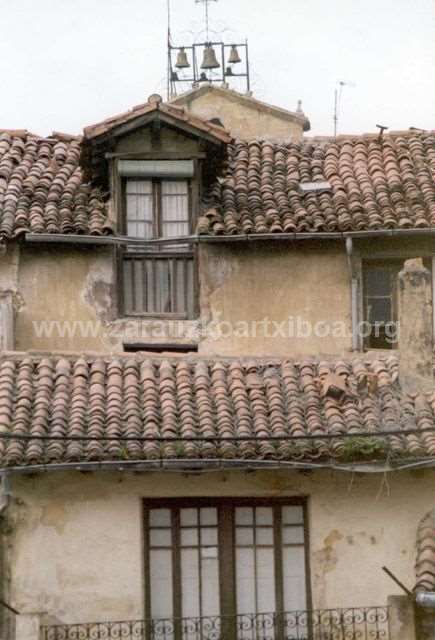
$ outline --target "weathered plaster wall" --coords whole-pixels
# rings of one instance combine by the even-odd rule
[[[401,595],[400,590],[380,569],[385,564],[410,588],[414,583],[415,538],[417,524],[434,502],[433,489],[435,470],[417,472],[400,472],[387,478],[380,474],[363,476],[323,471],[311,474],[291,471],[269,472],[216,472],[206,476],[156,473],[139,475],[104,472],[93,474],[68,473],[14,478],[12,483],[14,498],[8,513],[6,544],[10,584],[9,601],[23,613],[44,611],[64,622],[143,618],[143,551],[141,519],[141,499],[145,497],[226,496],[308,496],[310,541],[311,577],[314,607],[335,607],[385,605],[389,595]]]
[[[11,293],[15,311],[16,349],[59,350],[122,351],[124,343],[198,343],[200,352],[207,355],[260,355],[284,356],[345,354],[351,347],[351,307],[348,264],[342,242],[255,242],[199,245],[200,317],[192,321],[167,321],[118,317],[117,278],[112,248],[43,245],[25,246],[10,245],[5,255],[0,256],[0,288]],[[381,254],[404,258],[427,254],[430,248],[421,243],[392,242],[361,247],[361,255],[371,255],[382,248]]]
[[[17,288],[21,302],[16,314],[16,350],[36,349],[45,350],[98,350],[111,349],[110,341],[104,339],[104,324],[115,317],[116,300],[115,277],[111,249],[106,248],[61,246],[56,248],[38,246],[22,249],[19,264]]]
[[[227,355],[248,354],[266,355],[337,354],[351,348],[350,292],[349,273],[345,253],[341,244],[330,243],[326,245],[271,242],[267,243],[247,243],[235,246],[211,245],[201,251],[201,307],[205,318],[212,323],[209,334],[217,339],[206,338],[201,346],[202,351]]]
[[[301,139],[303,134],[302,124],[297,121],[291,121],[285,116],[280,117],[276,112],[256,108],[254,103],[250,106],[239,101],[236,94],[229,92],[224,96],[214,92],[198,95],[192,95],[192,100],[183,102],[183,106],[194,114],[206,120],[214,118],[219,118],[227,130],[236,138],[247,140],[261,138],[283,142]]]
[[[199,263],[200,275],[200,319],[190,322],[128,319],[118,317],[117,280],[113,251],[111,247],[35,246],[21,248],[19,256],[11,255],[8,265],[17,263],[17,267],[0,270],[5,281],[7,270],[11,272],[5,287],[13,291],[17,350],[104,351],[123,351],[123,343],[166,342],[199,343],[200,353],[223,355],[295,355],[307,353],[327,354],[340,353],[350,348],[350,302],[348,268],[342,246],[312,246],[309,250],[299,245],[273,243],[249,245],[213,246],[202,247]],[[328,322],[332,331],[323,337],[314,336],[317,322]],[[332,334],[335,322],[341,322],[338,336]]]

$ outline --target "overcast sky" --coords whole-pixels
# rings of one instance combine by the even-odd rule
[[[313,134],[332,134],[334,89],[339,80],[354,84],[343,88],[339,133],[374,131],[377,122],[395,129],[406,129],[411,126],[435,129],[435,0],[219,0],[210,4],[211,26],[229,42],[241,37],[249,39],[253,90],[255,97],[292,110],[296,108],[297,100],[302,98],[304,110],[311,120]],[[47,134],[54,130],[78,133],[83,127],[144,101],[153,92],[165,93],[167,12],[165,0],[1,0],[0,71],[0,128],[26,128],[36,133]],[[192,0],[171,0],[173,40],[180,44],[188,43],[202,28],[203,8]]]

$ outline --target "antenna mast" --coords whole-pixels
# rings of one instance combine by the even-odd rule
[[[204,4],[205,8],[205,14],[206,34],[206,40],[208,43],[209,39],[209,3],[212,2],[217,2],[217,0],[195,0],[196,3],[200,3]]]
[[[167,69],[167,100],[171,99],[170,98],[171,66],[171,58],[170,54],[171,48],[171,11],[170,0],[167,0],[167,48],[168,52]]]
[[[334,113],[333,117],[334,127],[334,137],[336,137],[338,132],[338,124],[340,112],[341,101],[343,89],[345,86],[354,87],[355,85],[351,82],[339,81],[335,89],[334,94]]]

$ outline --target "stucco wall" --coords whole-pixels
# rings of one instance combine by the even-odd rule
[[[385,564],[410,588],[414,583],[415,538],[418,521],[433,505],[434,470],[417,472],[400,472],[385,478],[382,474],[365,476],[328,472],[218,472],[202,476],[159,472],[139,475],[104,472],[85,474],[75,472],[13,479],[13,504],[7,512],[6,544],[9,581],[8,600],[22,612],[44,611],[64,622],[143,618],[143,552],[141,514],[141,501],[143,497],[230,496],[308,496],[312,594],[315,608],[384,605],[389,595],[400,594],[400,590],[380,569]]]
[[[122,351],[123,343],[174,342],[199,343],[200,353],[223,355],[259,355],[338,354],[350,348],[350,301],[348,268],[343,248],[340,244],[306,245],[279,243],[209,246],[201,248],[199,261],[200,281],[200,318],[195,322],[172,322],[118,318],[117,303],[117,278],[113,250],[109,247],[37,246],[21,248],[18,256],[15,250],[0,258],[0,271],[5,289],[13,291],[15,308],[16,346],[17,350],[104,351]]]
[[[351,345],[350,290],[348,265],[342,245],[333,243],[323,245],[319,243],[305,244],[273,242],[267,244],[255,243],[234,246],[214,245],[202,250],[200,263],[201,277],[201,307],[205,318],[212,323],[209,332],[201,346],[203,351],[227,355],[244,354],[268,355],[337,354],[349,349]]]
[[[296,120],[292,121],[288,116],[280,115],[275,111],[256,107],[255,102],[248,106],[247,102],[242,102],[238,99],[236,94],[229,91],[222,95],[214,91],[198,95],[194,93],[184,99],[180,96],[179,103],[194,114],[206,120],[214,118],[219,118],[226,129],[236,138],[247,140],[261,138],[283,142],[301,139],[303,134],[302,124]]]

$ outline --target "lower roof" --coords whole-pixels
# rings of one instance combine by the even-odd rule
[[[206,359],[199,357],[151,358],[144,354],[113,356],[82,356],[38,355],[10,353],[0,357],[0,468],[80,462],[187,460],[200,462],[205,460],[365,462],[435,457],[435,392],[411,397],[402,392],[398,378],[398,363],[396,357],[326,361],[308,359],[300,361],[263,359]]]

